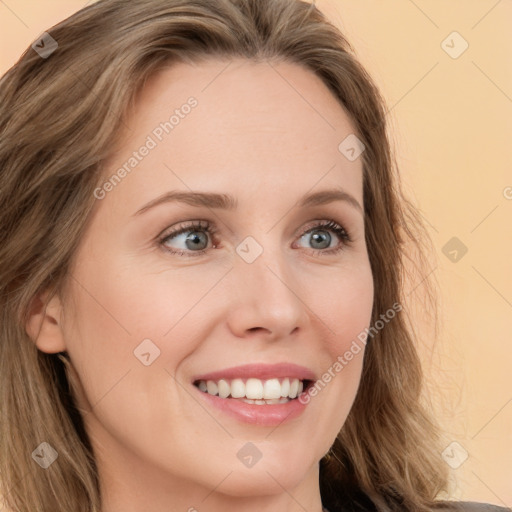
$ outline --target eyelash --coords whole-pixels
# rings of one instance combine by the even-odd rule
[[[191,231],[202,231],[208,233],[210,238],[214,238],[218,231],[209,221],[196,221],[179,227],[175,230],[166,234],[159,238],[159,244],[165,251],[174,255],[195,257],[205,254],[210,248],[194,251],[188,251],[171,249],[164,244],[169,240],[183,233]],[[341,251],[352,242],[351,236],[345,228],[333,220],[327,218],[325,221],[321,221],[309,228],[301,234],[299,238],[313,231],[321,229],[330,230],[336,234],[342,241],[338,246],[328,249],[311,249],[315,254],[328,255],[335,254]],[[217,246],[214,244],[213,249]]]

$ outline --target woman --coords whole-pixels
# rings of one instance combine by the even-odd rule
[[[447,467],[442,458],[437,425],[420,403],[422,373],[402,303],[406,243],[422,251],[424,237],[417,215],[401,194],[386,133],[384,101],[343,37],[313,5],[293,0],[103,0],[86,8],[43,35],[1,80],[0,149],[2,213],[1,467],[3,493],[7,508],[23,511],[278,511],[352,511],[503,510],[498,507],[435,500],[447,487]]]

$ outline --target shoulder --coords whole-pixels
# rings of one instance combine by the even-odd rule
[[[512,512],[512,508],[508,508],[485,503],[461,501],[436,501],[434,506],[432,508],[432,512]],[[322,512],[330,512],[325,507]],[[377,510],[374,506],[371,511],[374,512]],[[329,510],[333,512],[334,508]],[[340,509],[341,512],[345,509]]]
[[[444,502],[440,502],[438,506],[436,506],[434,510],[437,512],[506,512],[512,512],[512,509],[494,505],[484,503],[472,502],[466,502],[446,501]]]

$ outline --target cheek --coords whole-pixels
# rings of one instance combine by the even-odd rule
[[[84,266],[74,275],[83,286],[74,286],[73,293],[76,306],[65,332],[69,355],[78,374],[79,386],[77,390],[78,402],[83,409],[86,424],[103,446],[111,446],[112,438],[122,440],[143,456],[149,455],[157,461],[163,448],[141,439],[140,432],[147,432],[147,439],[174,439],[178,436],[187,443],[187,438],[178,429],[174,413],[176,404],[180,405],[180,387],[175,385],[173,376],[177,367],[194,348],[195,335],[190,336],[187,312],[205,290],[197,289],[187,298],[183,296],[183,289],[178,278],[176,287],[164,286],[165,281],[157,275],[135,273],[133,269],[105,266],[100,273]]]
[[[330,353],[333,360],[351,348],[355,340],[364,349],[362,341],[362,334],[369,325],[371,318],[374,296],[373,280],[369,264],[363,264],[349,272],[333,273],[329,280],[327,293],[322,294],[312,290],[314,302],[317,314],[323,319],[330,334],[327,349]]]
[[[311,407],[318,408],[316,413],[325,420],[326,428],[329,432],[325,439],[334,439],[349,413],[356,395],[360,383],[365,349],[365,334],[370,325],[374,294],[373,280],[369,263],[362,260],[361,265],[353,265],[350,271],[333,272],[328,281],[328,288],[322,292],[318,287],[310,287],[308,304],[314,312],[325,333],[323,340],[323,371],[310,394]]]
[[[140,369],[153,369],[140,375],[142,387],[157,377],[154,368],[160,368],[160,374],[166,369],[173,375],[177,366],[194,350],[200,339],[208,334],[207,319],[211,317],[212,302],[204,299],[208,292],[222,276],[225,269],[212,269],[207,273],[202,273],[191,281],[191,273],[177,270],[172,272],[145,268],[145,265],[136,265],[120,258],[116,261],[106,255],[100,266],[94,257],[82,257],[80,266],[74,268],[73,303],[77,305],[69,313],[73,316],[66,323],[66,341],[69,354],[78,372],[89,402],[93,404],[103,397],[128,371],[132,372],[119,388],[120,393],[127,380],[132,380]]]

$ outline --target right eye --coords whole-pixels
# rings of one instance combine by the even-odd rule
[[[208,248],[208,238],[215,236],[216,230],[208,221],[195,221],[190,223],[181,225],[176,229],[166,233],[160,238],[159,242],[166,250],[172,254],[194,256],[204,254]],[[169,241],[176,240],[181,247],[173,247],[169,245]],[[213,249],[218,245],[212,245]]]

